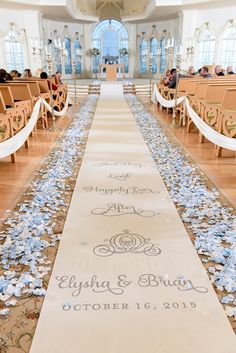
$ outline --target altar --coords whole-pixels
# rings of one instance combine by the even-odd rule
[[[100,64],[99,67],[99,78],[101,79],[103,71],[103,69],[105,69],[106,75],[106,80],[109,81],[116,81],[117,79],[117,73],[119,73],[122,79],[125,79],[125,65],[123,64],[111,64],[113,65],[107,64]]]

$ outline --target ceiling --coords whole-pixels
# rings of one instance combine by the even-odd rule
[[[133,23],[158,21],[170,19],[177,17],[179,12],[185,9],[199,9],[210,8],[220,6],[228,6],[235,5],[235,0],[0,0],[0,6],[4,8],[19,9],[34,9],[42,12],[44,18],[60,21],[75,22],[95,22],[103,18],[107,18],[111,17],[116,18]]]
[[[121,18],[124,16],[128,16],[136,14],[143,14],[145,7],[151,1],[147,0],[108,0],[77,0],[76,3],[78,8],[80,9],[81,13],[88,14],[92,14],[101,18],[108,17],[106,16],[111,14],[115,17]]]

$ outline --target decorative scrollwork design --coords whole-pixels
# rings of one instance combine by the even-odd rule
[[[3,140],[5,139],[5,136],[7,131],[7,127],[4,123],[3,125],[0,125],[0,139]]]
[[[110,239],[105,239],[105,243],[97,246],[93,249],[93,253],[97,256],[103,257],[107,257],[111,256],[115,254],[120,254],[131,253],[140,254],[142,253],[148,256],[158,256],[161,254],[161,250],[157,244],[150,243],[150,239],[146,238],[146,240],[142,235],[132,233],[128,230],[124,230],[122,233],[115,235]]]
[[[232,121],[228,120],[225,122],[226,129],[227,129],[230,135],[231,131],[235,130],[236,128],[236,121]]]
[[[2,115],[0,118],[0,142],[2,142],[6,140],[11,137],[11,129],[9,117],[8,115]]]
[[[235,138],[236,136],[236,116],[235,112],[231,112],[231,111],[229,112],[224,112],[222,119],[222,133],[227,136],[233,138]]]

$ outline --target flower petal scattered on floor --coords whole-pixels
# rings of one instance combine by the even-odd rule
[[[0,276],[0,300],[4,303],[5,307],[0,311],[0,315],[5,316],[9,313],[11,306],[15,306],[18,298],[24,295],[29,295],[44,296],[46,292],[44,278],[51,270],[51,264],[45,250],[51,247],[55,247],[61,236],[56,231],[58,213],[62,211],[66,212],[69,206],[65,200],[69,189],[68,180],[74,179],[75,165],[79,157],[82,158],[86,141],[89,131],[89,127],[92,121],[97,103],[98,96],[91,95],[81,107],[69,127],[60,137],[56,147],[45,160],[45,162],[37,173],[37,177],[31,184],[28,191],[24,196],[28,197],[7,220],[5,224],[4,230],[0,232],[0,252],[2,273]]]
[[[236,225],[235,221],[236,217],[232,214],[232,210],[221,202],[219,198],[219,194],[215,188],[209,189],[204,180],[198,167],[190,163],[180,147],[178,147],[171,143],[163,129],[158,124],[155,117],[144,108],[134,95],[127,94],[126,98],[139,127],[156,163],[158,169],[165,182],[170,194],[172,200],[176,203],[181,215],[183,222],[187,224],[189,228],[195,236],[195,247],[201,258],[204,264],[215,263],[215,266],[211,265],[208,269],[212,282],[219,291],[225,291],[235,296],[220,296],[221,304],[232,304],[231,311],[227,305],[226,312],[228,316],[236,318]]]

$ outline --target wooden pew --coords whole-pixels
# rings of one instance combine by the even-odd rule
[[[13,131],[11,121],[9,114],[0,114],[0,145],[1,147],[1,142],[3,142],[7,140],[13,136]],[[16,161],[16,153],[12,153],[14,154],[11,154],[11,159],[12,163],[15,163]],[[1,93],[0,94],[0,103],[3,99]]]
[[[189,99],[194,110],[202,117],[205,122],[220,133],[232,138],[236,138],[236,78],[233,74],[231,77],[219,77],[207,79],[191,79],[181,78],[180,81],[179,92],[178,96],[188,96]],[[217,156],[220,156],[223,148],[217,147]],[[189,116],[188,131],[190,131],[191,119]],[[204,137],[200,134],[200,141],[203,142]]]
[[[13,81],[16,82],[25,82],[29,84],[37,85],[37,88],[33,88],[36,89],[31,93],[36,93],[50,105],[51,105],[51,96],[47,81],[46,79],[35,78],[33,77],[31,78],[27,78],[16,80]],[[41,104],[39,116],[39,121],[41,118],[43,128],[48,128],[48,111],[44,104]]]
[[[24,107],[25,106],[21,106],[17,108],[12,107],[13,105],[14,107],[14,100],[11,102],[10,99],[12,99],[12,95],[10,89],[6,87],[3,91],[8,103],[11,103],[12,103],[12,106],[8,108],[7,107],[3,96],[1,92],[0,93],[0,110],[1,116],[3,115],[7,115],[11,122],[12,136],[16,134],[26,125],[27,121],[25,114]],[[24,146],[28,149],[29,147],[29,142],[27,139]],[[6,95],[7,91],[9,94],[9,96]]]
[[[0,84],[0,92],[2,96],[4,103],[7,109],[8,108],[13,108],[15,103],[14,100],[12,93],[9,86],[5,84]]]
[[[219,121],[219,113],[222,105],[225,92],[228,88],[236,88],[236,82],[230,81],[231,82],[223,83],[209,84],[207,85],[203,84],[198,86],[196,95],[194,99],[192,99],[191,106],[201,118],[211,126],[217,130],[217,125]],[[193,125],[190,117],[188,115],[187,132],[190,132]],[[200,134],[200,141],[203,142],[203,138]]]
[[[209,79],[203,78],[198,78],[194,79],[186,78],[181,78],[179,81],[179,83],[178,90],[181,95],[187,95],[190,100],[192,98],[190,97],[195,95],[199,84],[207,85],[209,84],[222,83],[226,83],[230,81],[236,81],[236,76],[234,79],[233,77],[229,79],[228,76],[227,77],[207,78]],[[230,75],[233,76],[235,75]]]
[[[66,101],[67,95],[67,85],[63,84],[65,85],[60,85],[57,90],[58,91],[53,91],[54,109],[58,110],[59,112],[64,106]],[[40,88],[41,94],[40,96],[51,106],[52,106],[51,93],[46,79],[30,78],[30,80],[37,80],[38,83]],[[45,106],[42,106],[41,115],[41,116],[44,120],[46,127],[48,127],[47,116],[48,112]],[[53,83],[56,84],[56,76],[54,77],[53,75],[52,80],[53,78]]]
[[[50,106],[51,104],[51,96],[47,81],[48,80],[44,80],[40,79],[37,81],[39,86],[40,92],[40,97],[46,101]],[[42,124],[43,128],[48,128],[48,111],[45,105],[43,104],[41,104],[39,117],[42,121]]]
[[[23,108],[25,112],[26,118],[29,119],[31,115],[32,111],[32,99],[33,97],[28,84],[26,83],[9,83],[0,85],[0,90],[3,94],[3,98],[4,98],[6,105],[11,104],[12,107],[17,108]],[[11,94],[11,98],[9,96],[9,100],[5,100],[5,97],[7,93],[3,86],[9,87],[10,89]],[[9,103],[12,98],[13,98],[14,103]]]
[[[222,104],[222,99],[224,95],[226,89],[232,87],[236,87],[236,81],[224,82],[226,81],[218,83],[202,84],[198,84],[197,87],[196,93],[192,100],[191,104],[193,108],[197,113],[200,116],[204,119],[206,107],[209,107],[209,105],[213,106],[217,104]]]
[[[236,139],[236,89],[231,88],[226,90],[223,100],[220,116],[220,122],[219,129],[218,131],[224,135]],[[218,157],[222,156],[222,147],[217,146],[217,155]]]
[[[67,85],[60,85],[56,91],[53,91],[54,109],[58,110],[59,111],[63,108],[66,100],[67,94]],[[27,78],[27,81],[37,81],[39,84],[41,92],[41,97],[46,100],[48,104],[52,105],[51,99],[51,95],[47,80],[33,77],[31,78]],[[45,122],[47,126],[46,115],[47,117],[47,112],[44,107],[44,109],[41,113],[41,114],[45,121]],[[56,76],[52,76],[52,83],[57,84],[57,80]]]
[[[219,127],[221,123],[221,113],[223,108],[224,110],[224,98],[227,93],[228,89],[233,88],[231,89],[236,89],[236,82],[231,84],[209,85],[207,90],[206,95],[202,104],[201,112],[201,116],[206,123],[213,128],[218,131],[219,131]],[[203,137],[201,133],[200,136],[200,143],[204,142],[204,135]]]
[[[1,114],[6,114],[7,112],[7,107],[6,107],[1,91],[0,94],[0,114],[3,115]]]
[[[32,108],[31,99],[21,101],[18,99],[22,98],[29,98],[31,94],[27,85],[20,86],[16,87],[16,85],[0,84],[0,93],[2,94],[2,98],[5,105],[5,113],[8,113],[10,115],[12,123],[13,133],[15,134],[21,130],[27,123],[27,120],[31,115]],[[29,141],[27,140],[25,144],[26,148],[29,148]],[[10,107],[12,109],[6,109]]]
[[[208,85],[204,98],[204,110],[205,110],[210,106],[214,107],[215,105],[218,106],[222,106],[224,98],[226,91],[227,90],[233,88],[231,89],[236,89],[236,82],[233,83]]]
[[[37,81],[26,81],[20,80],[22,81],[14,81],[14,84],[23,83],[24,83],[28,84],[31,94],[34,97],[39,97],[41,93],[39,85],[39,82]]]
[[[31,115],[34,104],[38,98],[40,96],[46,100],[48,99],[48,103],[51,104],[51,97],[48,85],[47,80],[37,80],[33,79],[33,80],[8,82],[0,85],[0,143],[10,138],[22,130],[27,123],[27,120]],[[60,86],[57,93],[60,97],[59,104],[60,102],[60,108],[65,104],[67,92],[67,86]],[[16,161],[15,153],[11,155],[12,163]],[[28,138],[25,143],[26,148],[29,148]],[[46,108],[43,104],[40,106]]]
[[[15,102],[18,101],[30,100],[32,97],[33,96],[29,86],[28,83],[8,83],[4,85],[6,85],[10,87],[13,97]]]

